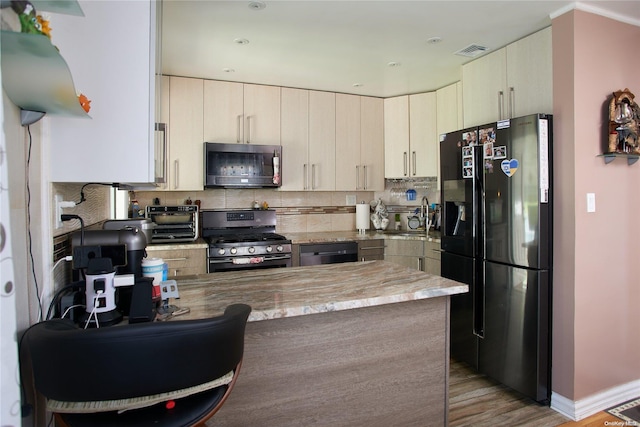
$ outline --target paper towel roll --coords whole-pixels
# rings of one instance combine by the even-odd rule
[[[356,205],[356,230],[368,230],[370,227],[370,204],[361,203]]]

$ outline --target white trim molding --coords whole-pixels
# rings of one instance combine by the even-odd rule
[[[621,13],[611,11],[606,9],[606,3],[604,8],[598,7],[583,1],[579,1],[577,2],[571,3],[551,13],[550,17],[552,20],[572,10],[579,10],[593,14],[598,15],[618,21],[636,26],[640,26],[640,21],[636,19]],[[636,7],[634,5],[635,1],[629,2],[630,7]]]
[[[615,406],[640,396],[640,379],[622,385],[611,388],[579,400],[574,401],[552,391],[551,402],[551,408],[575,421],[581,420],[596,413]]]

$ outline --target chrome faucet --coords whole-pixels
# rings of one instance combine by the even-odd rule
[[[427,196],[425,196],[427,195],[423,196],[421,204],[421,210],[420,214],[421,218],[425,218],[428,217],[429,209],[429,202]]]

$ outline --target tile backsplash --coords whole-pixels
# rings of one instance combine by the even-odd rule
[[[375,198],[375,192],[283,192],[271,189],[216,189],[203,191],[179,192],[138,191],[129,195],[136,199],[141,207],[153,204],[156,197],[161,205],[176,205],[185,204],[189,198],[193,202],[200,199],[201,209],[235,209],[250,208],[253,201],[257,201],[261,204],[265,202],[272,208],[276,210],[277,218],[277,229],[279,233],[326,231],[342,231],[355,230],[355,207],[347,205],[347,196],[355,196],[358,202],[362,201],[369,202]]]
[[[277,229],[279,233],[336,231],[355,231],[355,206],[349,203],[348,198],[367,203],[381,198],[386,205],[391,206],[394,213],[401,213],[402,228],[406,228],[406,217],[420,205],[423,196],[427,196],[430,203],[439,203],[439,193],[436,188],[436,182],[434,178],[417,180],[388,180],[384,192],[360,191],[346,192],[342,191],[326,192],[288,192],[271,189],[211,189],[200,191],[177,192],[159,191],[138,191],[130,193],[130,198],[135,198],[141,208],[153,204],[156,197],[160,205],[178,205],[185,204],[189,198],[193,202],[200,200],[201,209],[237,209],[250,208],[253,202],[267,203],[269,207],[275,209],[277,214]],[[417,193],[416,201],[408,201],[400,190],[414,188]],[[391,227],[395,226],[391,217]]]

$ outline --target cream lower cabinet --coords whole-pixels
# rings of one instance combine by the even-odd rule
[[[167,182],[162,190],[179,191],[202,191],[204,187],[203,174],[203,79],[176,77],[171,77],[169,81],[169,112],[168,135]]]
[[[207,274],[207,248],[179,249],[165,249],[157,250],[153,249],[153,245],[149,245],[146,250],[149,258],[162,258],[164,262],[168,264],[168,280],[176,276],[180,276],[200,274]]]
[[[430,274],[441,276],[441,246],[440,242],[430,241],[424,241],[424,247],[425,267],[424,271]]]
[[[385,243],[385,239],[374,239],[370,240],[358,240],[358,260],[361,261],[384,260]]]
[[[553,113],[551,27],[549,27],[466,64],[462,68],[464,127],[480,125],[504,119],[513,118],[535,113]]]
[[[383,100],[378,98],[344,94],[336,94],[336,191],[384,191],[384,141],[383,118]]]
[[[439,151],[439,141],[436,126],[436,92],[425,93],[384,99],[384,142],[385,164],[385,178],[396,179],[414,177],[438,177]]]
[[[280,145],[280,87],[209,80],[204,80],[204,114],[207,119],[204,125],[204,137],[207,142],[230,143],[249,143],[269,145]]]
[[[425,271],[424,242],[420,240],[418,240],[386,239],[385,243],[384,260],[415,269],[421,271]]]

